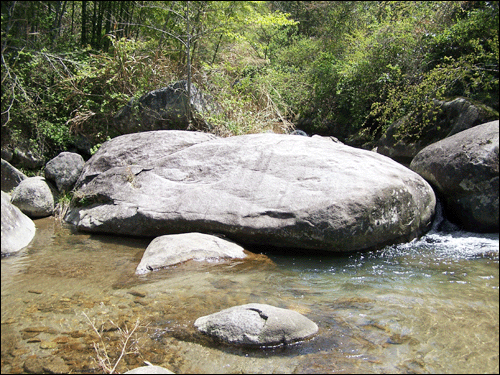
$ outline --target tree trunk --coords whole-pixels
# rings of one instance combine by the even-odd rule
[[[91,44],[93,48],[98,49],[97,34],[97,15],[98,1],[94,1],[93,4],[92,29],[91,42]]]
[[[191,33],[190,29],[189,10],[189,0],[186,3],[186,23],[187,39],[186,43],[187,61],[187,100],[187,111],[186,111],[188,119],[188,129],[190,129],[192,121],[191,116],[191,62],[190,55]]]
[[[82,11],[81,9],[82,15],[81,35],[81,43],[83,47],[85,47],[87,43],[87,29],[86,25],[87,21],[87,13],[86,9],[87,1],[83,0],[85,1],[82,1]]]
[[[218,50],[222,40],[223,34],[221,33],[215,49],[213,57],[211,63],[211,65],[213,65],[215,61],[217,53],[218,53]]]
[[[59,34],[59,31],[63,13],[64,13],[66,4],[66,1],[56,1],[55,4],[55,16],[53,21],[52,28],[49,33],[51,46],[54,47],[57,38]]]
[[[75,1],[72,1],[72,5],[71,20],[71,25],[70,34],[73,35],[74,23],[74,19],[75,5]]]

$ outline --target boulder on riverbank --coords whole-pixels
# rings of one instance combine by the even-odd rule
[[[5,160],[1,158],[1,191],[9,192],[13,189],[18,186],[21,181],[27,178],[27,176],[9,163]]]
[[[85,231],[145,236],[192,232],[221,233],[236,242],[343,252],[373,248],[410,240],[426,231],[431,223],[435,207],[435,196],[429,184],[417,174],[386,157],[372,152],[313,138],[266,133],[222,138],[192,132],[165,131],[140,133],[118,137],[104,144],[87,163],[75,187],[77,196],[64,219]],[[190,143],[196,137],[200,142]]]
[[[484,105],[473,103],[469,100],[465,98],[457,98],[451,101],[441,101],[435,100],[433,109],[437,114],[434,120],[430,121],[421,131],[419,136],[412,138],[409,124],[417,118],[420,124],[416,129],[423,126],[422,113],[413,113],[398,120],[389,127],[386,132],[380,139],[377,146],[377,152],[390,157],[395,160],[405,165],[409,165],[414,157],[425,147],[440,140],[480,124],[493,120],[498,119],[498,112]],[[398,134],[400,131],[409,133],[410,137]]]
[[[38,218],[53,215],[57,193],[56,188],[51,185],[45,178],[38,176],[24,179],[14,190],[12,194],[11,203],[18,207],[22,212],[32,218]]]
[[[85,162],[82,156],[76,153],[66,152],[62,152],[47,163],[45,167],[45,178],[55,183],[59,192],[63,192],[71,190],[71,189],[76,182],[84,166]]]
[[[187,110],[188,85],[186,80],[181,80],[166,87],[155,90],[145,94],[138,99],[133,99],[125,106],[117,112],[113,119],[115,128],[122,134],[126,134],[145,131],[170,129],[171,130],[188,130],[189,124]],[[191,119],[195,128],[201,130],[206,130],[210,129],[210,125],[207,119],[209,116],[218,115],[222,112],[216,103],[209,97],[205,95],[193,84],[191,84],[191,97],[189,101]]]
[[[19,144],[14,148],[12,158],[9,162],[17,168],[21,167],[34,170],[43,166],[44,162],[43,156],[39,154],[28,145],[26,144]]]
[[[418,173],[433,185],[443,199],[445,207],[445,212],[449,220],[461,226],[465,229],[476,232],[498,232],[499,226],[499,120],[476,126],[428,146],[418,153],[410,165],[411,169]]]
[[[288,344],[306,339],[317,333],[318,327],[314,322],[297,312],[292,310],[284,309],[265,304],[252,303],[248,304],[232,307],[213,314],[198,318],[194,324],[199,331],[210,336],[230,344],[241,345],[276,346],[274,345]]]
[[[234,243],[215,236],[201,233],[183,233],[185,234],[166,235],[155,238],[147,247],[139,264],[136,270],[136,274],[142,274],[190,260],[207,260],[229,258],[245,258],[246,256],[242,247]]]
[[[1,194],[1,255],[7,255],[16,252],[27,246],[31,241],[35,235],[36,230],[34,222],[29,217],[24,214],[15,206],[11,204],[9,195],[2,191]]]

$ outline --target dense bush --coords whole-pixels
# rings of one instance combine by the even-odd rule
[[[428,114],[407,124],[403,131],[416,138],[432,121],[433,112],[424,110],[432,107],[433,100],[465,96],[498,109],[498,2],[439,1],[425,2],[384,1],[378,2],[300,2],[109,2],[2,2],[2,147],[25,143],[34,151],[49,158],[70,147],[78,135],[83,135],[96,145],[117,134],[112,123],[113,114],[132,98],[190,76],[192,81],[217,100],[225,114],[211,120],[212,128],[207,130],[223,136],[267,131],[288,132],[296,126],[310,133],[335,135],[346,142],[360,134],[374,138],[379,137],[392,122],[417,111]]]
[[[316,26],[308,28],[308,35],[294,35],[293,44],[282,48],[271,63],[283,89],[288,91],[290,78],[281,72],[293,70],[296,78],[297,98],[289,93],[281,92],[281,97],[286,98],[291,113],[298,113],[296,125],[306,131],[335,135],[346,140],[367,129],[372,136],[380,136],[392,122],[415,111],[429,112],[429,118],[416,119],[408,130],[413,137],[418,137],[423,128],[432,120],[432,100],[463,96],[480,101],[498,110],[498,2],[364,2],[326,5],[312,2],[301,10],[293,9],[298,17],[307,11],[326,14],[325,21],[318,17]],[[322,46],[315,50],[311,46]]]

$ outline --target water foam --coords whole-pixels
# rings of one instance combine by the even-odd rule
[[[480,256],[487,254],[498,254],[499,250],[499,233],[478,233],[465,231],[447,220],[444,216],[440,202],[436,204],[436,214],[430,231],[425,235],[408,243],[396,245],[391,248],[397,252],[401,252],[405,253],[416,249],[432,251],[436,256],[455,258],[468,258]]]

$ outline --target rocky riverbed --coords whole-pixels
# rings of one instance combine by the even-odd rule
[[[144,275],[136,275],[135,270],[149,241],[136,238],[78,233],[50,218],[35,220],[37,231],[34,242],[23,252],[2,259],[2,373],[51,372],[101,372],[94,344],[103,344],[91,325],[96,327],[103,339],[112,364],[119,358],[123,330],[132,330],[138,318],[139,326],[131,337],[130,353],[121,360],[115,370],[123,372],[143,365],[145,360],[178,373],[293,373],[345,372],[350,373],[405,373],[498,372],[498,235],[476,235],[465,232],[433,232],[416,242],[375,252],[338,256],[315,257],[297,254],[284,254],[267,249],[263,254],[219,262],[187,262]],[[271,348],[241,348],[218,343],[197,331],[193,323],[200,317],[234,306],[247,303],[262,303],[299,312],[318,325],[318,332],[313,338],[294,345]]]

